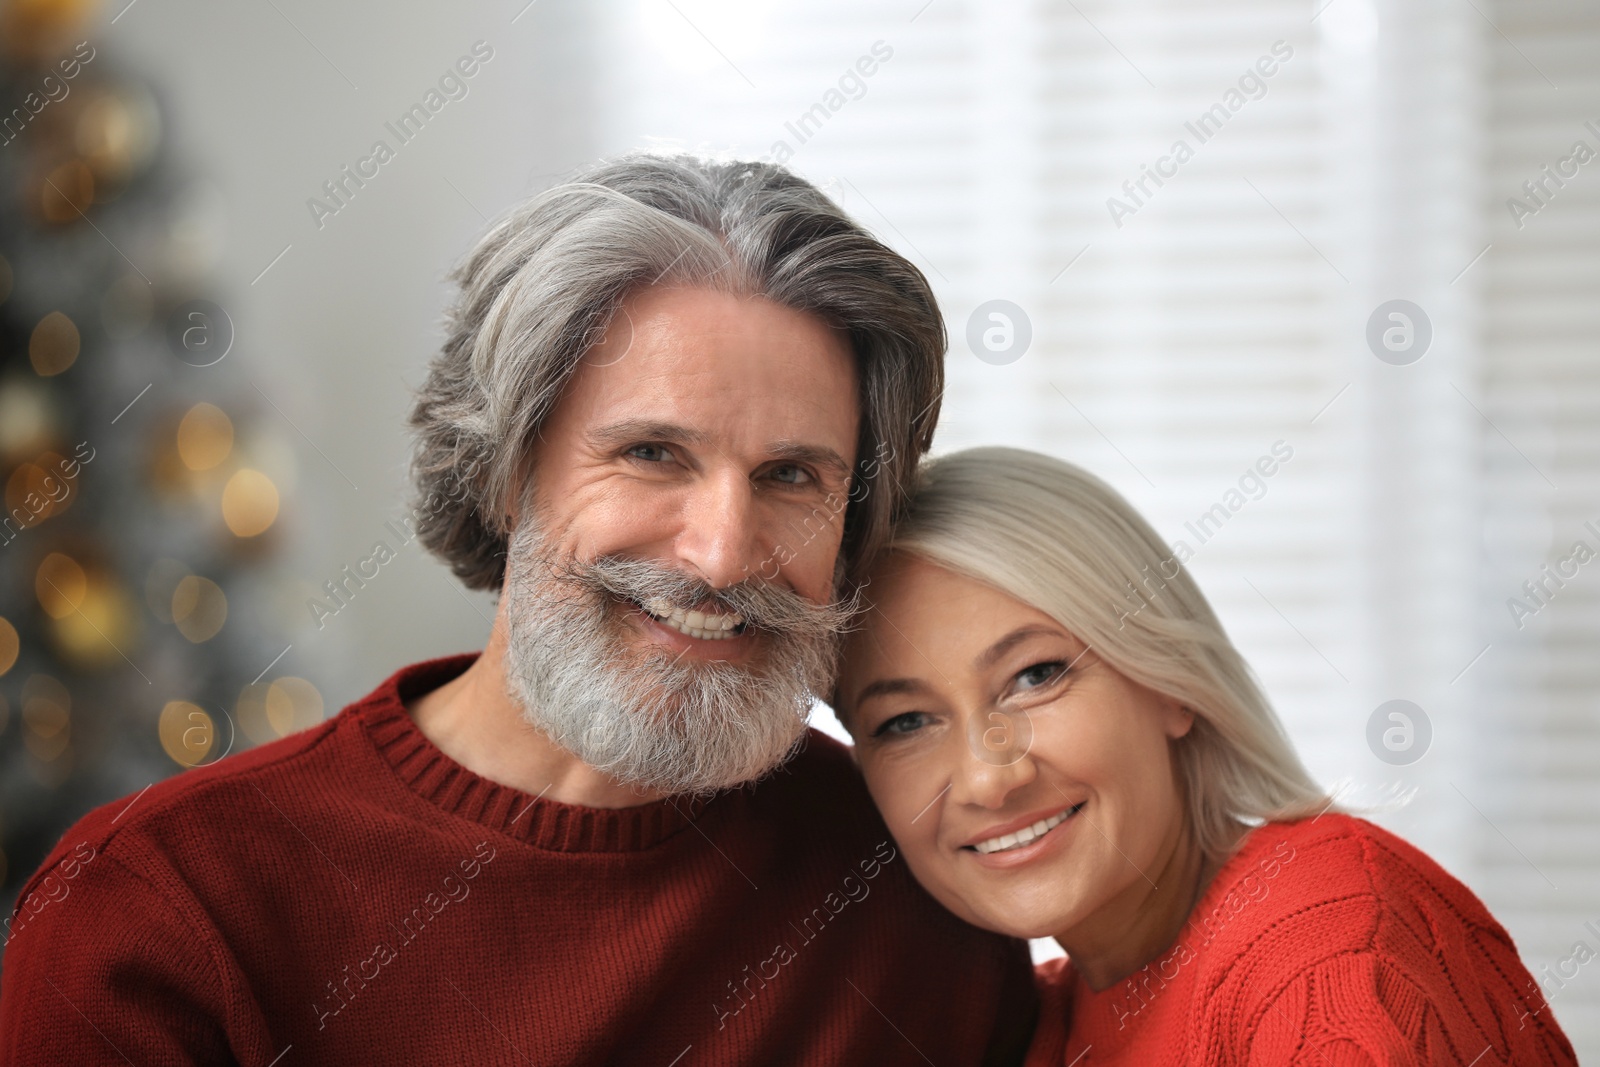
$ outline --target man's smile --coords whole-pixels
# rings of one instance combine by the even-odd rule
[[[658,623],[696,639],[721,641],[736,637],[745,632],[745,619],[736,613],[719,613],[681,607],[664,598],[654,597],[641,604],[646,613]]]

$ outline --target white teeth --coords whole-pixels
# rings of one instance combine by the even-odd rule
[[[1015,832],[1003,835],[980,842],[973,846],[979,853],[987,854],[1010,849],[1027,844],[1058,826],[1083,805],[1079,804]]]
[[[732,632],[743,624],[744,618],[736,614],[715,614],[697,610],[687,610],[674,605],[663,598],[655,597],[642,602],[642,606],[657,621],[686,635],[702,640],[725,640],[735,636]]]

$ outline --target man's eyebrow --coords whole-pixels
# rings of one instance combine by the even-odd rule
[[[1053,628],[1037,625],[1028,625],[1017,629],[998,640],[977,658],[976,665],[980,668],[987,668],[991,666],[1013,648],[1031,638],[1039,636],[1060,637],[1066,636]]]
[[[613,447],[644,442],[655,442],[696,445],[705,443],[706,438],[703,433],[678,424],[648,419],[626,419],[591,430],[588,436],[593,443],[602,447]]]

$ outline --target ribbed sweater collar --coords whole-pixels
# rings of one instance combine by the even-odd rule
[[[476,660],[478,653],[466,653],[405,666],[350,709],[361,721],[374,746],[408,788],[435,806],[542,849],[565,852],[631,852],[652,848],[688,827],[710,803],[728,803],[729,793],[705,800],[681,796],[621,809],[587,808],[544,799],[482,777],[450,758],[422,733],[406,709],[405,703],[455,678]]]

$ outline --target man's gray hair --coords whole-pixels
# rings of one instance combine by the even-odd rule
[[[695,286],[762,298],[814,315],[847,335],[856,360],[861,415],[855,474],[846,509],[838,576],[852,584],[888,537],[905,501],[917,461],[931,443],[943,388],[944,324],[922,271],[857,225],[813,185],[774,164],[635,154],[603,163],[528,200],[489,230],[452,276],[461,292],[448,313],[448,336],[420,390],[409,421],[418,437],[412,467],[419,502],[418,537],[471,589],[498,589],[504,580],[509,507],[526,497],[527,454],[566,383],[628,294],[651,285]]]

